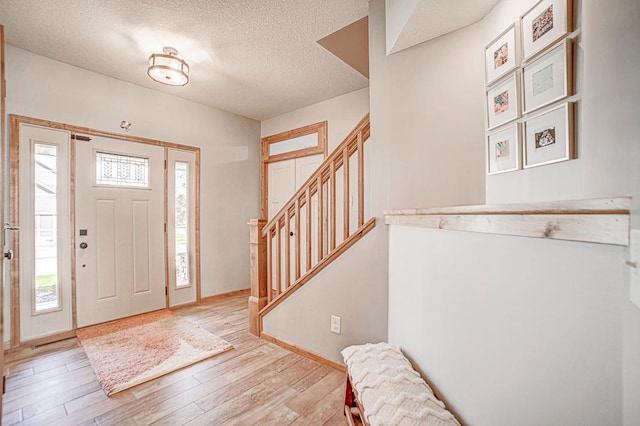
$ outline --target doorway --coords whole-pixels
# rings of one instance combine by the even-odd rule
[[[76,143],[75,221],[76,225],[76,285],[77,327],[83,327],[155,310],[165,308],[164,197],[164,151],[163,147],[115,140],[94,136],[91,141]]]
[[[107,132],[20,116],[11,115],[11,164],[10,201],[11,223],[19,225],[19,231],[11,233],[10,246],[17,255],[11,265],[10,319],[6,322],[11,332],[11,347],[26,343],[42,343],[72,336],[76,328],[172,306],[197,302],[200,298],[199,252],[199,148],[132,136]]]

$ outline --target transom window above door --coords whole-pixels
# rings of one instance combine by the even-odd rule
[[[96,185],[149,188],[149,159],[147,158],[96,151],[95,155],[96,169]]]

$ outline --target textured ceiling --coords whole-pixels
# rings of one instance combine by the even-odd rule
[[[53,59],[122,80],[216,107],[258,120],[263,120],[326,99],[368,86],[368,79],[319,45],[316,41],[368,15],[368,0],[163,0],[0,0],[0,23],[4,24],[7,43]],[[186,87],[171,87],[155,83],[146,75],[147,59],[151,53],[162,51],[163,46],[174,46],[191,67],[191,81]]]
[[[479,21],[487,15],[500,0],[386,0],[387,54],[394,53],[467,26]]]

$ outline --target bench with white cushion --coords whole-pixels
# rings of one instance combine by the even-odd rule
[[[370,426],[383,425],[414,425],[461,426],[455,418],[435,396],[431,389],[398,348],[386,343],[349,346],[341,352],[347,367],[347,378],[345,402],[345,413],[350,425],[354,424],[354,414],[358,415],[363,423]]]

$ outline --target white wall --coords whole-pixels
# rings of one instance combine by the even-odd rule
[[[389,340],[408,352],[419,369],[423,370],[467,424],[640,424],[640,368],[640,310],[629,301],[627,249],[591,244],[566,243],[395,227],[390,231]],[[577,1],[577,96],[577,124],[578,160],[486,178],[486,203],[523,202],[617,196],[633,196],[632,228],[640,227],[640,119],[640,81],[637,70],[640,65],[640,4],[637,0]],[[487,43],[535,2],[526,0],[503,0],[482,23],[434,41],[438,44],[450,44],[451,49],[431,49],[427,60],[434,64],[447,63],[453,55],[481,53]],[[384,105],[391,90],[378,90],[379,72],[389,73],[389,61],[381,69],[372,57],[371,92],[373,132],[393,113]],[[385,175],[393,191],[390,208],[434,206],[424,190],[398,196],[403,179],[425,180],[408,174],[404,178]],[[441,121],[456,119],[456,127],[474,126],[470,136],[478,147],[484,147],[484,127],[475,123],[484,116],[484,105],[461,114],[452,108]],[[475,66],[465,68],[466,79],[472,81],[464,94],[471,105],[483,101],[483,70]],[[470,164],[485,164],[484,152],[473,151],[468,163],[451,166],[454,175],[468,176]],[[423,143],[415,140],[404,151],[409,165],[424,151]],[[436,181],[456,192],[462,183],[444,176]],[[372,0],[370,22],[376,23],[381,1]],[[452,45],[455,39],[470,33],[465,50]],[[428,79],[418,60],[412,59],[422,80]],[[434,123],[424,123],[428,133],[439,127]],[[414,81],[413,91],[420,91],[423,81]],[[380,131],[375,132],[376,143],[380,143]],[[431,149],[424,157],[438,154]],[[437,204],[451,204],[445,198]],[[433,91],[425,95],[430,101]]]
[[[123,132],[118,126],[123,119],[132,122],[131,135],[201,147],[201,227],[202,295],[206,296],[250,287],[246,221],[259,214],[259,148],[260,130],[259,123],[253,120],[74,67],[8,45],[6,51],[7,112],[114,132]],[[10,319],[5,309],[5,320]],[[5,301],[9,300],[5,291]]]
[[[484,164],[476,159],[483,157],[483,86],[483,55],[481,27],[476,25],[389,56],[386,51],[384,0],[371,1],[369,18],[370,64],[371,138],[366,145],[367,202],[372,216],[379,218],[376,228],[347,253],[294,295],[291,302],[282,304],[265,318],[264,331],[341,362],[339,351],[346,345],[387,340],[387,306],[388,244],[387,231],[382,214],[384,209],[415,206],[424,207],[441,205],[478,204],[484,202]],[[329,318],[331,314],[343,316],[343,334],[339,336],[329,334]],[[263,125],[263,136],[294,127],[281,126],[265,133]],[[312,330],[306,335],[302,330]]]
[[[381,215],[384,209],[469,204],[481,204],[484,200],[484,164],[477,159],[483,157],[483,52],[480,25],[474,25],[388,56],[385,53],[385,22],[384,1],[370,1],[370,73],[372,182],[374,215]]]
[[[615,246],[393,226],[390,230],[390,310],[389,341],[400,346],[405,353],[425,374],[465,423],[476,425],[618,425],[622,423],[621,360],[620,352],[622,291],[624,266],[619,262],[625,249]]]
[[[487,203],[604,197],[624,195],[633,197],[632,208],[632,228],[640,228],[640,119],[640,80],[637,69],[640,65],[640,3],[636,0],[616,0],[604,2],[576,0],[577,18],[576,86],[577,116],[576,126],[578,158],[573,161],[511,173],[487,177]],[[623,362],[621,373],[622,379],[624,424],[640,424],[640,369],[636,366],[640,355],[640,309],[629,301],[628,270],[620,281],[615,283],[624,300],[618,315],[622,315],[622,338],[611,350],[613,356],[622,356]],[[484,21],[484,42],[490,41],[492,29],[504,27],[530,6],[528,0],[514,0],[501,2]]]

